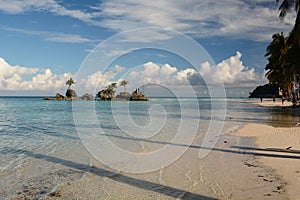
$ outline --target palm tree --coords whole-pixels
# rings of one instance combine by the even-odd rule
[[[288,12],[290,12],[293,7],[294,7],[297,15],[294,27],[289,37],[291,42],[296,44],[297,43],[299,47],[300,45],[300,7],[300,0],[276,0],[277,3],[281,2],[279,9],[280,13],[279,16],[281,19],[284,19]]]
[[[111,97],[112,98],[114,96],[115,92],[115,88],[117,88],[117,83],[113,82],[115,83],[112,83],[106,87],[105,93]]]
[[[276,0],[277,3],[279,3],[279,1],[281,1],[281,5],[279,7],[280,12],[279,16],[280,18],[284,18],[294,5],[295,7],[295,9],[298,14],[300,4],[300,0],[281,0],[283,1],[279,0]]]
[[[115,88],[117,88],[117,83],[112,83],[105,88],[107,89],[102,90],[97,93],[97,96],[102,100],[111,100],[114,96],[115,92]]]
[[[67,81],[66,80],[66,85],[70,85],[68,87],[69,90],[71,86],[71,85],[75,84],[74,80],[71,78]]]
[[[115,82],[111,83],[110,87],[115,88],[113,89],[117,88],[117,84],[118,83]]]
[[[287,38],[282,34],[284,33],[279,34],[279,33],[273,35],[273,39],[267,48],[265,56],[268,58],[268,63],[264,69],[267,71],[266,76],[271,84],[275,84],[282,88],[286,91],[290,91],[291,82],[295,81],[293,80],[295,72],[299,71],[300,61],[299,53],[300,49],[300,6],[300,0],[276,0],[277,3],[280,3],[279,9],[280,13],[279,16],[282,20],[294,6],[297,15],[294,27]]]
[[[289,47],[288,42],[287,44],[288,37],[285,37],[282,32],[281,34],[277,33],[272,36],[273,40],[272,41],[267,48],[265,56],[267,57],[268,62],[265,68],[266,72],[266,76],[271,84],[276,85],[287,91],[290,84],[292,80],[293,74],[293,68],[290,64],[288,59],[287,58]]]
[[[119,83],[121,84],[119,85],[124,87],[124,92],[126,92],[126,85],[130,84],[129,83],[129,81],[127,80],[123,80]]]

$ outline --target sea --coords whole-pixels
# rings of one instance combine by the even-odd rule
[[[292,116],[288,111],[280,108],[261,107],[250,103],[259,99],[235,98],[220,99],[200,98],[150,98],[148,102],[126,102],[90,101],[46,101],[41,97],[0,97],[0,199],[7,199],[42,199],[52,194],[62,184],[75,182],[84,178],[95,169],[94,163],[97,162],[104,169],[98,173],[108,176],[112,173],[140,174],[154,172],[173,164],[191,146],[204,147],[213,148],[218,139],[218,134],[224,134],[232,132],[247,123],[259,123],[271,125],[277,127],[288,127],[293,126],[299,121],[299,117]],[[208,136],[208,132],[214,136],[214,141]],[[210,152],[204,151],[202,157]],[[167,149],[173,145],[175,149]]]

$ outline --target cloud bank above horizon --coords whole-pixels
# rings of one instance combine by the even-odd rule
[[[199,69],[197,70],[193,68],[179,69],[178,67],[167,64],[161,64],[150,62],[145,63],[138,68],[130,69],[126,76],[121,77],[121,79],[127,79],[130,83],[128,87],[128,91],[134,90],[135,88],[144,85],[150,84],[165,85],[171,87],[175,87],[187,85],[198,86],[205,86],[205,82],[202,80],[210,80],[210,84],[219,84],[224,83],[225,87],[230,88],[254,87],[259,84],[263,84],[267,82],[263,74],[256,73],[254,68],[244,66],[241,60],[242,54],[238,51],[236,54],[226,59],[214,66],[210,66],[208,62],[205,62],[199,65]],[[55,95],[56,91],[63,93],[67,87],[65,83],[71,77],[76,77],[76,73],[68,72],[70,73],[55,74],[49,69],[35,68],[31,68],[19,66],[13,66],[8,63],[2,58],[0,58],[0,91],[26,91],[29,95],[34,91],[36,95],[37,91],[43,94]],[[80,80],[76,80],[75,88],[79,95],[86,93],[90,93],[94,94],[98,90],[105,87],[112,82],[116,82],[120,81],[115,77],[119,77],[126,71],[124,67],[116,65],[111,70],[104,72],[99,71],[88,76]]]

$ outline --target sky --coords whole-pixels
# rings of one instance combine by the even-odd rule
[[[193,87],[201,95],[208,94],[207,83],[216,86],[221,83],[228,90],[227,95],[232,96],[245,96],[258,85],[267,83],[264,73],[266,62],[264,55],[267,46],[270,42],[273,34],[281,32],[288,34],[292,28],[295,20],[295,13],[291,13],[283,20],[278,19],[278,6],[274,0],[226,0],[220,1],[198,0],[147,1],[141,0],[104,0],[100,1],[62,0],[0,0],[0,96],[11,95],[53,95],[57,92],[64,94],[67,87],[64,83],[71,77],[75,77],[75,87],[79,95],[86,93],[95,93],[112,82],[117,82],[122,79],[128,79],[130,83],[127,89],[132,90],[143,85],[159,85],[171,88],[188,85]],[[123,91],[122,87],[117,91]]]

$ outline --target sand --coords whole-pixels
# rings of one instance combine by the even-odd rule
[[[263,100],[261,103],[259,99],[251,101],[250,103],[258,105],[264,107],[285,107],[292,106],[292,102],[286,101],[284,101],[283,105],[282,103],[281,99],[277,98],[274,103],[272,99],[263,99]]]
[[[259,124],[248,124],[236,132],[236,136],[249,137],[255,137],[257,146],[249,150],[256,155],[263,164],[263,165],[268,166],[276,170],[275,172],[286,182],[287,193],[290,199],[298,199],[300,195],[300,131],[300,127],[284,128],[275,128],[271,126]]]
[[[99,163],[93,162],[94,169],[90,172],[86,173],[82,179],[75,181],[70,181],[62,184],[55,188],[52,193],[48,195],[46,199],[50,200],[55,199],[153,199],[273,199],[287,199],[286,184],[282,179],[274,170],[272,165],[266,166],[260,161],[260,157],[253,155],[252,150],[243,149],[242,147],[248,147],[252,148],[256,147],[255,140],[252,136],[246,138],[244,133],[250,133],[252,127],[248,130],[248,124],[234,135],[234,130],[227,130],[224,134],[217,138],[218,142],[207,157],[200,159],[198,157],[199,149],[203,148],[197,143],[200,138],[196,138],[195,143],[187,151],[184,155],[171,165],[154,172],[140,174],[114,173],[103,170],[103,166]],[[260,129],[260,126],[254,125]],[[243,133],[240,137],[239,133]]]
[[[107,172],[103,174],[102,170],[98,173],[88,172],[81,180],[67,182],[56,187],[53,191],[46,199],[71,199],[75,198],[82,199],[196,199],[290,199],[299,199],[300,193],[300,126],[294,125],[296,127],[278,128],[261,124],[246,124],[237,131],[231,130],[226,131],[220,137],[217,144],[208,156],[202,159],[198,158],[199,149],[203,148],[200,141],[196,141],[181,158],[171,165],[155,172],[143,174],[132,174],[120,173],[116,174]],[[264,100],[262,104],[258,101],[252,101],[253,104],[270,107],[281,106],[281,101]],[[101,164],[93,162],[94,169],[98,170],[104,168]],[[285,102],[284,106],[290,105],[289,102]]]

